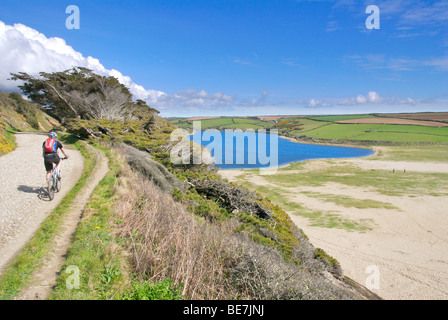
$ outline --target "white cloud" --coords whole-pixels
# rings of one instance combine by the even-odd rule
[[[348,106],[371,105],[406,105],[404,104],[411,105],[415,105],[417,102],[413,99],[409,97],[405,98],[396,98],[398,97],[385,98],[381,97],[378,93],[374,91],[370,91],[367,95],[359,95],[355,97],[346,98],[338,102],[338,105],[343,106]]]
[[[372,91],[368,93],[367,97],[367,101],[370,103],[380,103],[384,100],[383,98],[379,96],[379,94],[373,91]]]
[[[76,51],[66,43],[64,39],[55,37],[49,38],[36,30],[28,27],[22,24],[17,24],[10,26],[0,21],[0,55],[2,58],[0,61],[0,89],[5,90],[12,90],[16,89],[18,83],[6,80],[10,77],[10,73],[24,72],[37,75],[40,72],[54,72],[66,70],[76,66],[80,66],[88,68],[101,75],[116,77],[122,84],[126,85],[137,99],[143,99],[149,102],[154,102],[166,93],[155,90],[148,90],[133,82],[131,78],[123,75],[119,71],[112,69],[110,70],[105,68],[98,59],[91,57],[84,57],[81,53]]]
[[[326,107],[330,106],[330,104],[325,102],[322,100],[311,98],[308,104],[309,107]]]
[[[341,61],[346,64],[354,65],[365,70],[379,70],[402,71],[418,71],[426,69],[440,71],[448,71],[448,55],[423,59],[419,59],[404,57],[388,57],[385,55],[378,54],[374,55],[354,55],[345,55]]]
[[[339,102],[339,105],[356,105],[371,104],[375,104],[373,103],[379,104],[383,102],[384,100],[379,94],[373,91],[370,91],[366,96],[362,95],[358,95],[357,97],[347,98]]]
[[[54,72],[67,70],[75,66],[86,67],[101,75],[116,77],[120,82],[128,87],[135,98],[147,101],[149,105],[162,110],[186,108],[211,108],[228,105],[235,101],[234,97],[225,94],[221,92],[210,94],[205,91],[188,90],[175,93],[167,93],[157,90],[147,89],[136,83],[128,76],[123,75],[120,71],[113,69],[106,69],[97,58],[85,57],[68,45],[64,39],[55,37],[49,38],[36,30],[21,24],[7,25],[0,20],[0,90],[12,91],[17,89],[19,82],[6,80],[11,77],[10,73],[25,72],[36,76],[40,72]]]
[[[185,108],[189,108],[189,110],[193,110],[190,108],[212,109],[214,108],[227,106],[231,103],[234,102],[235,98],[224,93],[220,92],[213,94],[209,94],[204,90],[198,91],[191,89],[187,90],[181,91],[171,94],[164,94],[157,98],[156,104],[161,110],[165,110],[174,107],[178,109]]]
[[[446,57],[430,59],[423,62],[426,65],[434,67],[439,70],[444,71],[448,71],[448,56],[446,56]]]

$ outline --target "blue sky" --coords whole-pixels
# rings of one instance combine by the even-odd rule
[[[137,98],[142,98],[161,111],[162,116],[225,115],[327,114],[420,111],[448,111],[448,1],[394,0],[385,1],[339,0],[266,0],[137,1],[47,1],[1,0],[0,5],[0,19],[6,31],[0,31],[0,53],[9,53],[9,60],[4,58],[0,75],[0,90],[14,91],[13,85],[6,82],[6,75],[16,71],[36,72],[38,68],[50,71],[70,65],[77,61],[76,55],[81,55],[86,66],[90,66],[87,57],[96,58],[94,65],[108,74],[118,71]],[[80,11],[80,30],[67,30],[65,23],[68,15],[65,10],[68,5],[77,5]],[[369,15],[365,12],[368,5],[377,5],[380,10],[380,30],[368,30],[364,24]],[[39,46],[33,42],[37,36],[33,32],[40,33]],[[57,42],[57,53],[52,51]],[[16,23],[28,27],[17,27]]]

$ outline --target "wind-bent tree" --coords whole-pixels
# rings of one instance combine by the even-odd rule
[[[131,117],[134,109],[141,104],[133,103],[131,94],[127,87],[119,83],[115,77],[108,77],[97,75],[91,70],[81,67],[72,67],[74,68],[61,72],[48,73],[42,72],[37,76],[30,75],[22,72],[16,73],[11,73],[11,80],[21,80],[25,82],[19,87],[28,98],[35,103],[49,109],[63,119],[67,118],[90,119],[125,119]]]

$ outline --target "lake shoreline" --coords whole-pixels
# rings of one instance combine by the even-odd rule
[[[374,154],[366,157],[368,157],[376,155],[378,151],[380,151],[378,147],[374,146],[373,145],[372,149],[365,147],[360,147],[359,145],[346,143],[338,144],[327,143],[309,142],[304,142],[297,140],[297,139],[285,136],[279,135],[279,137],[290,141],[296,143],[306,144],[315,145],[329,146],[342,147],[354,148],[363,149],[373,150]]]
[[[379,147],[375,146],[371,148],[365,148],[353,145],[347,144],[339,144],[317,143],[311,143],[299,141],[297,139],[279,135],[278,137],[289,141],[295,143],[306,145],[327,146],[332,147],[336,147],[353,148],[373,151],[373,153],[369,155],[360,157],[359,156],[340,158],[342,157],[330,158],[332,157],[326,158],[320,158],[308,159],[296,161],[289,162],[289,163],[272,168],[267,167],[265,168],[223,168],[215,167],[221,170],[225,171],[232,170],[249,170],[272,169],[280,169],[288,167],[294,163],[310,161],[317,160],[330,160],[339,159],[343,160],[356,159],[363,159],[373,157],[378,154],[381,150]]]

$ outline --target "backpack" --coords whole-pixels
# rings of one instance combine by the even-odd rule
[[[54,139],[48,138],[45,143],[44,148],[45,153],[53,153],[57,152],[57,141]]]

